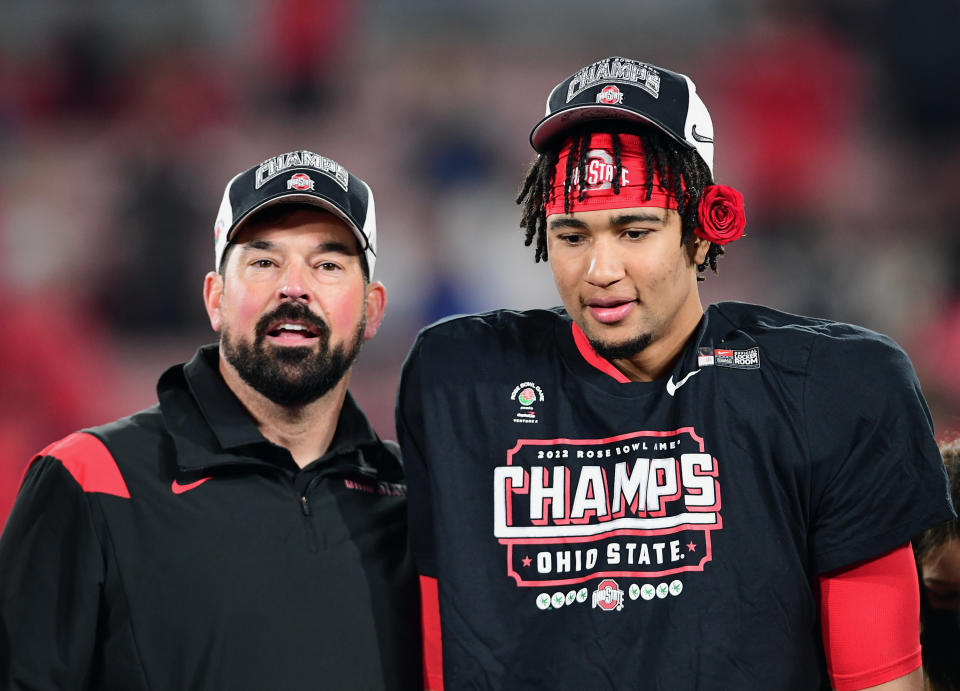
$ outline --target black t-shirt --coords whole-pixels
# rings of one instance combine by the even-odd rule
[[[594,352],[563,310],[501,311],[447,320],[422,331],[405,364],[398,401],[398,430],[408,475],[413,549],[419,572],[439,580],[445,680],[449,688],[540,689],[828,689],[815,585],[817,575],[882,554],[952,515],[931,421],[909,360],[893,341],[867,329],[738,303],[722,303],[710,307],[668,377],[652,382],[628,382]]]

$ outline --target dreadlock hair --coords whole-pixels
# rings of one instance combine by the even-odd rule
[[[634,134],[639,136],[643,148],[646,168],[646,200],[652,196],[654,173],[660,178],[679,202],[678,212],[681,220],[681,240],[685,243],[690,241],[699,223],[697,208],[704,188],[714,182],[708,166],[694,150],[683,147],[656,128],[631,126],[613,121],[599,121],[567,132],[564,136],[556,137],[531,165],[521,186],[516,202],[522,204],[521,227],[525,229],[525,247],[536,242],[535,257],[536,262],[547,259],[546,224],[546,207],[549,201],[556,174],[556,166],[560,151],[571,141],[571,153],[566,162],[564,193],[564,212],[569,214],[571,193],[577,193],[579,202],[584,199],[585,190],[583,183],[575,184],[572,180],[586,181],[586,155],[590,147],[591,136],[596,133],[611,134],[613,141],[614,173],[612,183],[614,194],[619,194],[622,171],[620,134]],[[697,281],[705,280],[703,274],[708,266],[716,274],[718,258],[726,252],[721,245],[711,243],[703,263],[697,266]],[[572,175],[574,164],[579,172],[576,178]]]

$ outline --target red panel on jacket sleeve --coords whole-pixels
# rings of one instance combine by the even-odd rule
[[[828,671],[833,687],[838,691],[851,691],[877,685],[903,676],[918,668],[922,662],[919,638],[919,587],[912,549],[909,543],[876,558],[820,577],[822,629]]]
[[[423,670],[425,686],[432,691],[443,691],[441,626],[439,608],[437,579],[421,575],[420,578],[423,643]]]
[[[98,492],[130,499],[130,494],[112,454],[100,440],[91,434],[79,432],[71,434],[59,441],[52,443],[40,452],[35,459],[48,455],[57,458],[70,473],[85,492]]]

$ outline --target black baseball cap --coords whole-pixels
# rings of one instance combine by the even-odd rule
[[[376,218],[373,194],[369,186],[334,160],[308,150],[300,150],[274,156],[238,174],[227,183],[215,225],[215,267],[218,271],[227,246],[233,239],[241,223],[255,213],[273,205],[285,203],[304,203],[314,205],[331,212],[346,224],[355,234],[366,259],[369,277],[372,279],[376,257]]]
[[[542,154],[551,139],[568,129],[585,122],[599,120],[621,120],[653,125],[681,144],[696,151],[713,174],[714,134],[712,120],[691,79],[685,75],[645,63],[621,57],[610,57],[584,67],[557,85],[548,96],[544,118],[534,127],[530,135],[530,142],[535,150]]]

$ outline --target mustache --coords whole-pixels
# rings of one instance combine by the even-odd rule
[[[301,302],[287,302],[282,304],[273,311],[262,316],[257,322],[255,331],[257,341],[261,341],[266,338],[267,333],[271,325],[286,320],[303,322],[316,331],[317,335],[324,339],[329,337],[329,328],[325,321],[311,312],[307,306]]]

